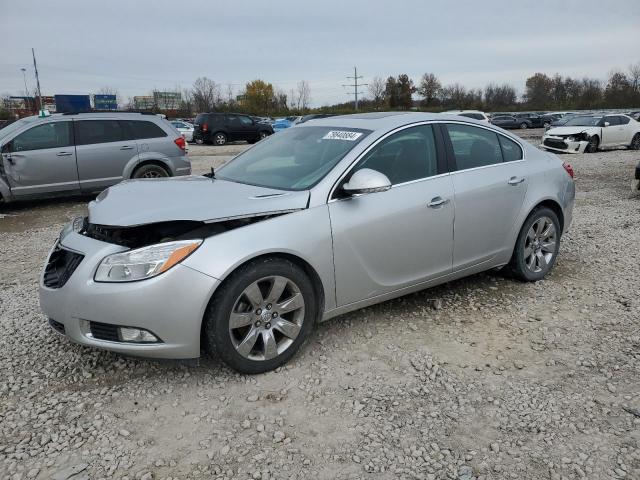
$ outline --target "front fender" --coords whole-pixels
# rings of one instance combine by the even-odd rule
[[[298,257],[310,265],[316,272],[322,284],[325,300],[324,310],[328,310],[336,307],[333,255],[331,229],[327,204],[315,207],[284,214],[237,228],[206,238],[202,246],[183,262],[187,266],[215,278],[223,281],[239,266],[262,255],[282,253]]]

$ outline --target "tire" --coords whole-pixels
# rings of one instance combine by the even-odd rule
[[[550,126],[550,122],[544,122],[543,124],[543,128],[548,129]]]
[[[164,178],[170,176],[167,170],[159,165],[153,164],[145,164],[135,170],[131,178],[137,179],[146,178]]]
[[[258,141],[262,140],[270,135],[269,134],[269,133],[265,131],[262,131],[258,133]]]
[[[519,233],[511,260],[509,264],[509,269],[515,278],[527,282],[534,282],[543,278],[553,268],[559,251],[561,232],[558,217],[554,211],[546,207],[538,207],[532,211],[524,223]]]
[[[257,374],[272,370],[286,363],[297,351],[313,330],[318,308],[316,296],[311,280],[301,268],[287,260],[273,257],[260,259],[242,266],[232,274],[215,293],[205,314],[204,337],[206,348],[211,354],[218,357],[231,368],[243,374]],[[269,298],[276,284],[282,288],[280,296],[276,293]]]
[[[523,121],[520,125],[520,129],[526,129],[528,128],[528,124],[524,122]]]
[[[213,144],[218,146],[222,146],[226,144],[228,140],[227,136],[225,133],[221,132],[217,132],[212,136]]]
[[[636,133],[633,138],[628,148],[631,150],[640,150],[640,133]]]
[[[599,143],[599,138],[596,136],[592,136],[589,140],[588,144],[585,149],[585,153],[595,153],[598,151]]]

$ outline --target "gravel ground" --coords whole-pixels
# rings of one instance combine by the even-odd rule
[[[85,209],[79,200],[34,203],[4,208],[0,217],[0,435],[0,479],[209,479],[213,478],[294,479],[517,479],[640,478],[640,254],[640,198],[631,196],[630,180],[638,152],[616,151],[563,157],[575,167],[578,189],[573,227],[563,240],[557,266],[545,280],[534,284],[518,283],[492,271],[354,312],[320,325],[304,348],[284,369],[254,377],[235,374],[214,359],[204,358],[198,365],[135,359],[73,345],[50,330],[38,310],[37,277],[45,256],[65,220]],[[198,167],[207,170],[211,152],[205,151]],[[536,131],[521,132],[534,139]]]

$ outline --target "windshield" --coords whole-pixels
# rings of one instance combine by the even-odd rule
[[[6,126],[0,130],[0,137],[5,137],[16,131],[24,126],[34,122],[38,117],[26,117],[16,121]]]
[[[311,126],[290,128],[264,139],[253,147],[240,155],[216,172],[216,178],[276,189],[293,190],[306,190],[318,182],[356,145],[372,131],[351,128]]]
[[[602,119],[602,117],[598,116],[580,116],[578,117],[574,117],[569,119],[565,124],[565,126],[597,126]]]

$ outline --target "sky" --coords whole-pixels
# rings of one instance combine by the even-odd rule
[[[434,72],[444,84],[457,82],[473,89],[491,83],[511,83],[521,94],[527,77],[537,72],[604,79],[612,69],[623,69],[640,60],[640,0],[458,0],[454,1],[404,0],[254,0],[216,1],[114,0],[100,2],[88,0],[0,0],[0,94],[24,95],[25,86],[21,68],[25,68],[28,89],[36,87],[30,48],[35,48],[42,94],[91,94],[106,86],[117,90],[122,98],[148,94],[154,89],[189,88],[199,76],[207,76],[226,88],[230,83],[237,95],[250,80],[260,78],[287,92],[303,79],[310,84],[312,107],[352,100],[348,85],[355,65],[365,84],[373,78],[407,73],[416,83],[424,72]]]

